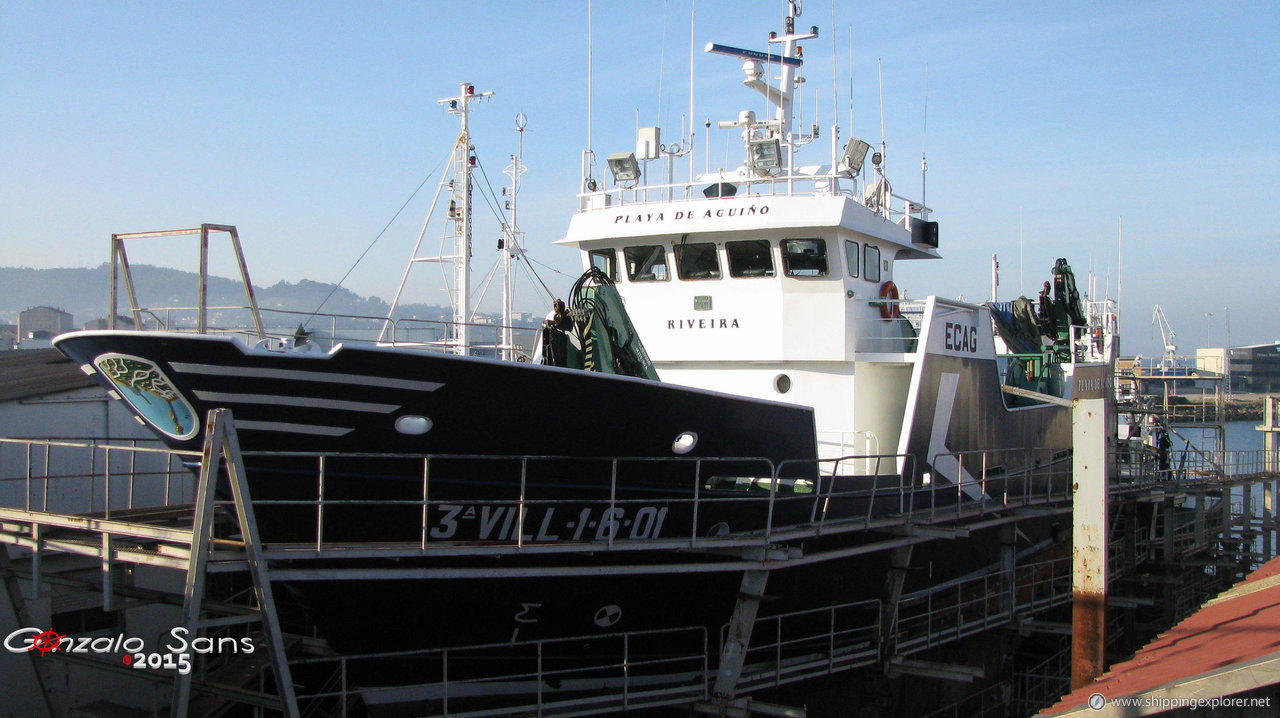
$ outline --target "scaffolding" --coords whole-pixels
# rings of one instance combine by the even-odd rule
[[[251,500],[231,412],[217,409],[207,417],[207,439],[200,453],[68,442],[0,439],[0,449],[24,454],[26,473],[2,478],[21,487],[22,499],[0,510],[0,560],[8,593],[26,626],[17,578],[56,589],[65,581],[45,566],[51,555],[78,555],[96,561],[103,610],[155,601],[176,608],[184,635],[254,647],[231,657],[164,658],[145,668],[70,653],[52,656],[153,681],[172,716],[201,715],[232,702],[283,715],[344,715],[410,694],[432,715],[588,715],[662,706],[687,706],[706,712],[772,711],[749,697],[758,692],[857,668],[973,681],[982,670],[922,660],[930,650],[1001,627],[1021,631],[1062,631],[1037,617],[1071,602],[1071,557],[1026,559],[1013,551],[1017,523],[1071,512],[1070,457],[1061,451],[973,452],[952,456],[980,482],[982,501],[963,501],[959,485],[921,485],[905,457],[881,457],[887,465],[907,466],[901,475],[881,475],[851,491],[839,482],[840,462],[827,462],[808,495],[783,492],[795,467],[773,466],[742,499],[759,509],[759,521],[749,529],[708,536],[697,531],[697,519],[673,533],[625,539],[610,530],[565,541],[540,541],[528,518],[553,505],[518,491],[508,501],[517,527],[496,541],[434,539],[429,518],[441,503],[428,493],[432,457],[410,457],[423,467],[422,501],[411,503],[414,540],[333,540],[325,536],[325,516],[349,503],[325,495],[325,458],[317,456],[317,499],[303,503],[315,516],[315,535],[295,542],[263,540],[254,511],[287,501]],[[318,638],[283,631],[272,581],[450,578],[475,574],[469,567],[358,565],[361,559],[536,555],[547,560],[484,569],[486,577],[713,571],[742,576],[737,602],[716,635],[700,625],[469,646],[420,648],[336,655]],[[1212,567],[1234,576],[1268,556],[1276,543],[1271,501],[1277,484],[1273,455],[1221,455],[1202,469],[1154,475],[1114,470],[1112,499],[1118,530],[1109,551],[1113,585],[1137,579],[1139,568],[1158,558],[1166,566]],[[881,596],[765,616],[758,611],[771,574],[781,569],[884,551],[891,563]],[[930,541],[954,541],[991,527],[1002,531],[1001,547],[990,568],[952,581],[904,591],[912,548]],[[122,564],[176,570],[182,577],[183,591],[167,594],[133,586],[117,577]],[[416,666],[422,683],[410,687],[352,680],[394,662]],[[703,460],[690,459],[696,490],[673,515],[697,515],[726,500],[698,494]],[[89,458],[87,470],[60,474],[50,469],[53,451],[81,452]],[[87,506],[58,506],[63,482],[89,482]],[[145,480],[164,484],[160,505],[137,506],[138,485]],[[605,516],[629,509],[614,487],[595,509]],[[1171,611],[1183,612],[1201,591],[1172,587]],[[548,457],[508,457],[524,475]],[[141,470],[137,456],[157,455],[167,468]],[[1254,485],[1263,484],[1268,498],[1260,512],[1249,497]],[[248,578],[226,595],[223,574]],[[587,568],[570,558],[587,554],[605,557]],[[616,477],[625,459],[609,459],[603,471]],[[855,532],[867,539],[852,543],[827,540]],[[27,651],[39,678],[44,654]],[[358,564],[337,569],[325,563],[337,557]],[[1120,591],[1114,602],[1143,602]],[[1020,476],[1008,466],[1040,467]],[[502,672],[486,673],[481,664],[500,665]],[[837,513],[837,505],[862,507]]]

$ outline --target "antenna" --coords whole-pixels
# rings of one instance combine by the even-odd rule
[[[709,174],[709,141],[711,121],[709,117],[705,119],[704,126],[705,130],[704,135],[704,174]]]
[[[689,85],[689,112],[688,116],[689,126],[689,134],[687,146],[689,150],[689,181],[692,182],[696,173],[694,153],[694,138],[696,133],[694,129],[695,118],[694,109],[694,90],[695,84],[694,80],[695,58],[696,53],[695,44],[695,38],[696,2],[691,2],[690,23],[690,59],[689,72],[690,76]]]
[[[881,121],[881,133],[882,137],[881,146],[881,163],[880,165],[882,177],[886,166],[887,153],[886,148],[885,117],[884,102],[882,61],[878,58],[877,60],[879,83],[880,117]]]
[[[1123,260],[1123,217],[1119,217],[1118,240],[1118,253],[1116,315],[1117,329],[1120,330],[1120,323],[1122,308],[1122,302]]]
[[[991,254],[991,302],[996,303],[998,299],[999,271],[999,264],[997,254]]]
[[[1024,280],[1024,254],[1023,231],[1023,210],[1020,205],[1019,212],[1019,296],[1025,296]]]
[[[587,7],[588,40],[587,77],[587,145],[586,156],[584,160],[587,184],[594,185],[593,174],[594,156],[592,132],[593,100],[593,41],[592,18],[592,1],[588,0]]]
[[[835,0],[831,1],[832,55],[832,74],[833,92],[832,97],[833,109],[831,139],[832,175],[835,176],[839,157],[839,133],[838,116],[839,112],[838,91],[838,53],[835,29],[836,27]]]
[[[921,195],[922,217],[927,218],[926,186],[927,172],[927,161],[926,157],[927,143],[927,107],[929,80],[928,66],[926,63],[925,72],[925,84],[924,107],[922,142],[922,191]]]
[[[856,137],[854,118],[854,62],[853,39],[853,30],[851,25],[849,29],[849,45],[850,49],[849,56],[849,113],[850,137]]]
[[[527,117],[521,112],[515,117],[515,128],[518,134],[518,145],[517,154],[511,157],[512,162],[508,173],[511,178],[510,208],[510,217],[506,227],[505,246],[501,245],[504,274],[501,326],[501,343],[500,352],[505,359],[514,360],[516,356],[513,333],[513,324],[515,281],[511,260],[518,260],[524,253],[521,244],[522,233],[518,228],[518,195],[521,175],[526,171],[522,161],[523,153],[523,138],[527,125]]]
[[[663,95],[662,90],[665,77],[665,54],[667,33],[668,15],[664,11],[659,56],[658,87],[657,88],[657,109],[654,124],[660,127],[663,123],[662,109],[663,103]]]

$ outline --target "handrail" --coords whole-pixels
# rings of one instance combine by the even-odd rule
[[[746,652],[745,661],[748,665],[767,666],[770,676],[767,680],[753,679],[745,673],[737,688],[741,690],[747,685],[756,688],[766,685],[776,686],[859,665],[872,665],[879,660],[883,603],[878,599],[868,599],[809,609],[805,609],[758,618],[753,623],[751,643]],[[720,652],[722,656],[729,629],[729,623],[720,627]]]
[[[1020,507],[1070,504],[1070,453],[1046,449],[956,452],[936,457],[927,475],[906,455],[865,455],[773,462],[760,457],[587,457],[364,453],[244,452],[250,470],[283,460],[298,470],[312,471],[313,490],[304,496],[254,499],[258,512],[310,512],[310,518],[290,521],[305,534],[266,536],[267,543],[291,556],[302,545],[314,552],[393,551],[399,554],[618,551],[747,547],[860,530],[876,526],[947,523]],[[0,477],[0,488],[21,486],[4,492],[11,510],[91,512],[110,519],[114,512],[180,503],[193,497],[194,475],[187,469],[199,452],[83,441],[0,438],[0,451],[16,456],[14,475]],[[1217,452],[1212,463],[1197,465],[1191,456],[1177,473],[1139,479],[1119,474],[1116,488],[1129,491],[1165,481],[1173,485],[1229,482],[1264,473],[1274,459],[1266,451]],[[353,466],[370,460],[401,462],[396,475],[417,477],[413,496],[342,498],[331,490]],[[599,475],[592,489],[571,498],[542,498],[539,487],[570,467],[581,476]],[[458,497],[448,494],[450,475],[483,470],[499,480],[489,495]],[[377,534],[343,535],[341,513],[379,507],[387,514]],[[949,463],[965,480],[958,484],[937,470]],[[637,489],[660,480],[663,493]],[[462,527],[462,515],[476,517]],[[863,471],[844,473],[850,465]]]
[[[1035,611],[1069,602],[1073,599],[1070,581],[1072,557],[1066,556],[984,574],[940,589],[931,588],[903,595],[892,630],[895,637],[894,643],[902,654],[909,654],[1008,622],[1020,612]]]
[[[341,677],[338,686],[298,695],[299,702],[359,696],[371,697],[385,691],[401,691],[399,684],[384,686],[377,681],[377,666],[385,662],[401,665],[411,662],[421,666],[420,688],[431,695],[445,715],[465,711],[467,715],[507,715],[525,710],[537,712],[576,704],[607,705],[625,709],[708,698],[709,670],[707,630],[703,625],[465,646],[374,652],[350,655],[303,658],[290,661],[291,666],[306,667],[336,665],[335,674]],[[598,655],[579,655],[576,663],[568,658],[587,644],[597,648],[605,643],[619,647],[609,662],[601,663]],[[493,690],[500,685],[524,686],[524,691],[506,692]],[[548,668],[545,657],[555,657],[557,668]],[[686,646],[685,652],[670,653],[672,646]],[[503,667],[495,673],[482,670],[489,665]],[[367,676],[362,680],[351,679],[353,672]],[[652,652],[660,645],[667,653]]]
[[[889,192],[882,208],[868,206],[855,189],[859,181],[841,174],[798,173],[794,171],[773,176],[705,176],[697,180],[604,189],[582,192],[577,195],[580,213],[601,207],[640,206],[690,201],[705,201],[694,189],[722,183],[732,183],[739,188],[733,196],[719,198],[725,201],[736,199],[765,199],[782,196],[786,197],[803,196],[834,197],[843,196],[870,209],[891,221],[899,222],[906,218],[922,220],[932,212],[929,208],[909,198]],[[796,189],[810,184],[812,189]],[[848,188],[841,187],[842,183],[849,183]]]
[[[448,327],[459,326],[451,320],[402,317],[389,320],[384,316],[309,312],[272,308],[259,308],[259,314],[264,317],[291,318],[286,322],[272,327],[265,319],[262,327],[234,325],[216,326],[206,324],[204,334],[240,334],[253,339],[290,340],[295,337],[296,327],[318,317],[328,324],[328,335],[308,335],[308,341],[330,346],[340,342],[358,342],[396,346],[410,346],[445,351],[452,345],[444,340],[414,338],[414,332],[429,331],[440,337],[448,336]],[[136,311],[148,313],[156,319],[155,331],[199,332],[198,324],[192,319],[183,320],[183,314],[196,314],[199,308],[186,306],[140,306]],[[537,326],[505,325],[498,323],[469,322],[465,326],[483,331],[491,331],[498,335],[492,346],[500,346],[500,333],[506,328],[515,333],[533,335],[539,330]],[[206,312],[252,312],[252,307],[239,305],[205,307]],[[390,326],[390,339],[380,340],[384,328]],[[357,336],[355,332],[368,332],[368,336]],[[145,325],[138,325],[137,330],[148,330]],[[475,348],[485,348],[492,345],[485,344]],[[342,326],[356,324],[361,326]]]

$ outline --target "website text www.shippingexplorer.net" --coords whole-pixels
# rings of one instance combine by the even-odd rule
[[[1109,707],[1116,708],[1152,708],[1160,710],[1184,709],[1199,710],[1212,710],[1222,708],[1271,708],[1271,696],[1259,697],[1179,697],[1157,696],[1129,697],[1108,699],[1100,693],[1095,693],[1089,696],[1088,704],[1089,708],[1099,711]]]

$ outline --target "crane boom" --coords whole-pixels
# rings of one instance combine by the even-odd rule
[[[1156,304],[1153,311],[1152,324],[1157,324],[1161,330],[1164,353],[1162,360],[1162,365],[1167,366],[1172,366],[1175,362],[1175,356],[1178,349],[1174,343],[1176,335],[1171,326],[1160,304]]]

